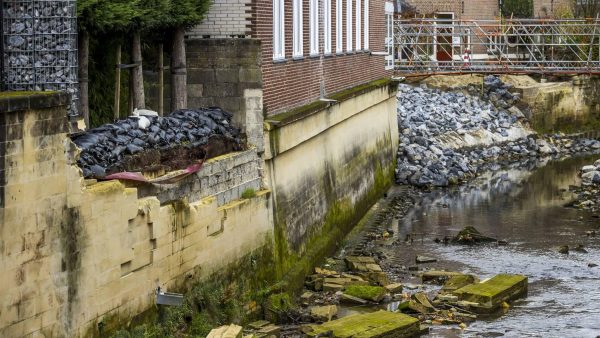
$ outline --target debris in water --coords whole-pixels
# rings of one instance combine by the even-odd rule
[[[437,262],[437,259],[430,257],[424,256],[418,255],[420,256],[416,256],[416,263],[419,264],[432,263]]]
[[[467,226],[456,235],[453,239],[453,243],[466,244],[474,244],[488,242],[497,242],[497,239],[483,235],[475,228],[472,226]]]

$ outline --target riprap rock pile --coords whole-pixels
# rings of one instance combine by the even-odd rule
[[[483,86],[483,91],[481,94],[481,90],[480,86],[470,85],[468,89],[471,94],[476,95],[482,94],[482,100],[483,99],[492,103],[492,104],[500,109],[508,109],[514,106],[520,99],[520,94],[511,92],[513,86],[502,81],[499,77],[493,75],[489,75],[484,77]]]
[[[217,108],[210,109],[194,110],[188,109],[176,111],[165,117],[147,116],[130,117],[112,124],[108,124],[90,130],[84,134],[73,136],[73,142],[82,150],[77,164],[82,168],[84,177],[104,177],[106,174],[122,170],[119,164],[129,156],[135,155],[151,149],[166,151],[175,146],[181,146],[196,148],[208,145],[212,140],[219,139],[220,144],[216,147],[223,147],[223,140],[232,143],[236,148],[240,147],[240,131],[231,125],[231,114]]]
[[[540,154],[558,152],[556,148],[535,136],[534,132],[520,123],[518,117],[503,109],[497,109],[492,103],[459,93],[447,92],[400,84],[398,94],[398,120],[400,136],[400,143],[396,173],[396,182],[421,186],[429,185],[444,186],[455,184],[476,174],[480,166],[490,160],[499,158],[521,156],[536,156]]]

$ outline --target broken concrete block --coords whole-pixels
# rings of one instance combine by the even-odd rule
[[[256,336],[260,338],[264,337],[265,338],[279,338],[281,333],[281,329],[277,326],[272,324],[268,324],[257,331]]]
[[[362,278],[380,286],[384,286],[389,284],[389,281],[386,273],[384,272],[362,272],[360,274]]]
[[[332,320],[332,318],[336,317],[338,312],[338,309],[336,305],[328,305],[326,306],[315,306],[310,309],[311,313],[311,315],[315,320],[316,321],[323,322],[327,322]]]
[[[222,326],[218,328],[214,329],[208,334],[207,338],[242,338],[242,327],[234,324],[233,324],[226,326]]]
[[[269,321],[261,320],[250,323],[250,324],[247,325],[248,328],[252,330],[258,330],[263,327],[269,325],[270,323]]]
[[[419,320],[410,316],[404,314],[385,311],[380,311],[366,314],[354,315],[332,321],[319,325],[309,325],[305,331],[308,337],[318,337],[331,331],[332,337],[341,338],[378,338],[391,337],[398,338],[414,336],[419,333],[420,327]]]
[[[344,286],[339,284],[336,284],[324,283],[322,287],[322,290],[326,292],[330,291],[331,292],[335,292],[340,291],[344,289]]]
[[[417,312],[424,314],[432,313],[436,311],[435,307],[432,305],[427,296],[424,292],[419,292],[412,295],[409,305],[409,308]]]
[[[423,256],[416,256],[416,260],[415,258],[416,264],[420,264],[431,263],[437,262],[437,259],[431,257]]]
[[[398,283],[392,283],[394,284],[389,284],[385,286],[385,288],[388,292],[393,293],[397,293],[402,292],[402,284]]]
[[[380,302],[387,293],[387,291],[385,288],[377,286],[359,286],[353,285],[347,287],[344,293],[351,296],[375,302]]]
[[[364,305],[368,303],[368,301],[361,298],[356,297],[342,293],[340,296],[339,301],[342,303],[351,304]]]
[[[345,260],[347,265],[349,269],[353,271],[368,272],[370,271],[381,272],[381,268],[374,259],[373,257],[363,256],[365,257],[357,256],[348,256]]]
[[[526,276],[520,275],[500,274],[484,282],[465,286],[455,291],[454,294],[459,297],[459,300],[478,304],[475,308],[483,311],[490,312],[495,310],[501,306],[503,302],[520,298],[526,296],[528,285],[528,280]]]
[[[458,275],[463,275],[462,273],[449,271],[434,270],[430,270],[422,273],[421,276],[423,282],[432,282],[442,284],[450,278],[450,277]]]
[[[464,275],[456,275],[449,278],[444,284],[440,292],[443,293],[451,293],[465,286],[479,282],[475,276],[466,274]]]

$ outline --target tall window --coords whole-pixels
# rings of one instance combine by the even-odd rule
[[[343,51],[343,0],[336,0],[336,53],[342,53]]]
[[[362,11],[361,4],[361,0],[356,0],[356,16],[355,14],[356,22],[356,31],[355,29],[356,35],[356,49],[357,51],[361,50],[361,36],[362,38],[361,31],[361,17]]]
[[[285,59],[285,43],[284,20],[284,0],[273,0],[273,60],[281,59]]]
[[[293,0],[293,57],[299,57],[303,56],[303,14],[302,7],[303,3],[302,0]]]
[[[310,0],[309,7],[309,11],[310,17],[309,15],[310,25],[310,54],[313,55],[319,54],[319,27],[318,20],[319,22],[318,13],[318,0]]]
[[[369,0],[364,0],[363,7],[364,7],[363,24],[363,35],[364,33],[363,40],[363,46],[364,50],[369,50]]]
[[[332,50],[331,37],[331,32],[332,28],[331,21],[332,12],[331,5],[331,0],[323,0],[324,14],[324,54],[331,54]]]
[[[393,29],[394,21],[393,16],[394,12],[394,8],[393,3],[389,2],[385,2],[385,8],[386,30],[385,46],[388,54],[385,58],[385,69],[389,70],[394,68],[394,49],[393,51],[394,44]]]
[[[352,8],[352,4],[353,0],[346,0],[346,49],[347,51],[351,51],[353,50],[352,29],[353,31],[352,19],[353,13]]]

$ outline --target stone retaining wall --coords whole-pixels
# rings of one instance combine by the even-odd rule
[[[196,183],[175,185],[154,190],[142,185],[135,188],[116,181],[96,182],[92,180],[85,181],[75,163],[77,150],[67,137],[66,105],[70,102],[68,95],[52,93],[3,93],[0,97],[0,227],[0,283],[2,290],[0,301],[0,337],[40,336],[53,337],[80,337],[101,336],[153,306],[156,289],[184,291],[191,283],[200,281],[255,251],[272,244],[272,212],[270,192],[261,188],[259,158],[255,149],[211,159],[202,170],[191,178]],[[255,189],[255,194],[247,199],[240,199],[241,192],[247,188]]]

